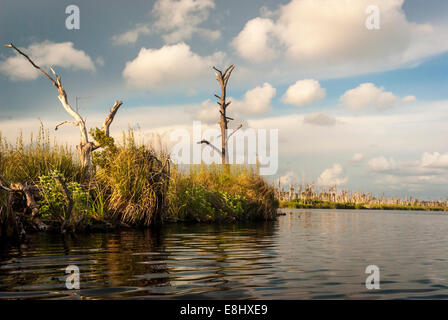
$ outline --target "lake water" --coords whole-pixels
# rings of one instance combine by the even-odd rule
[[[448,215],[443,213],[388,211],[326,210],[288,210],[286,216],[280,216],[278,221],[253,225],[165,225],[157,230],[127,231],[116,233],[83,235],[75,239],[64,240],[61,235],[33,234],[28,244],[19,248],[2,244],[0,248],[0,299],[28,298],[39,299],[138,299],[142,298],[211,299],[374,299],[419,298],[448,299]],[[69,265],[78,265],[81,275],[80,290],[66,290],[65,285],[65,268]],[[377,265],[380,270],[380,290],[367,290],[365,284],[367,276],[365,270],[368,265]]]

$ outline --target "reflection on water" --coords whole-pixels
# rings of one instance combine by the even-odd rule
[[[65,299],[169,298],[186,299],[318,299],[361,298],[378,299],[401,298],[448,298],[448,252],[446,248],[448,233],[448,216],[444,214],[387,211],[301,210],[287,210],[287,215],[274,222],[251,225],[167,225],[157,230],[131,231],[117,233],[84,235],[74,239],[65,239],[60,235],[34,234],[28,244],[20,248],[3,245],[0,249],[0,299],[28,298]],[[381,290],[367,290],[365,286],[365,267],[372,264],[377,265],[381,272]],[[77,264],[81,273],[81,289],[68,291],[65,286],[65,267]]]

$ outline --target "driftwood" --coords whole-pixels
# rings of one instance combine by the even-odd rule
[[[20,240],[26,235],[25,226],[28,226],[35,230],[44,231],[48,229],[47,225],[41,221],[38,206],[35,199],[39,196],[39,190],[35,186],[31,186],[27,184],[18,183],[14,183],[7,187],[0,177],[0,190],[6,191],[7,193],[5,206],[0,207],[0,217],[2,218],[3,228],[9,230],[4,233],[11,237],[14,233]]]
[[[11,43],[5,46],[13,49],[28,60],[32,66],[38,70],[51,81],[51,83],[55,86],[59,93],[58,98],[66,111],[75,120],[73,121],[67,120],[60,123],[55,127],[55,131],[62,125],[68,123],[75,125],[79,128],[81,137],[79,146],[77,144],[77,150],[83,167],[89,168],[89,172],[91,169],[91,152],[101,147],[95,142],[89,141],[88,132],[85,121],[76,110],[72,108],[68,101],[67,94],[62,84],[60,76],[50,67],[53,77],[50,75],[43,69],[34,62],[33,62],[31,58]],[[109,136],[109,128],[118,110],[122,104],[122,101],[115,101],[115,102],[103,124],[102,129],[107,136]]]

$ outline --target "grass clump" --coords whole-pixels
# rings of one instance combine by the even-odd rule
[[[177,219],[208,222],[217,221],[258,220],[268,220],[275,219],[278,203],[275,198],[274,189],[260,176],[253,170],[240,166],[231,166],[229,170],[225,169],[218,165],[191,166],[189,172],[176,171],[172,173],[172,181],[169,191],[169,198],[170,218]]]
[[[111,211],[113,216],[128,224],[149,226],[154,222],[162,221],[167,208],[166,198],[169,182],[169,175],[170,165],[168,156],[162,153],[158,153],[142,144],[137,145],[133,134],[130,130],[123,138],[123,144],[119,146],[109,139],[104,150],[94,155],[94,161],[98,166],[95,177],[97,185],[104,189],[100,194],[104,200],[98,201],[96,205],[101,205],[101,201],[107,202],[107,208]]]

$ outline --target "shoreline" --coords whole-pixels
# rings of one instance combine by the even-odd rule
[[[313,201],[313,203],[306,203],[295,201],[281,201],[279,208],[282,209],[338,209],[361,210],[390,210],[413,211],[429,211],[444,212],[448,210],[448,207],[424,206],[412,206],[387,204],[377,205],[358,204],[348,203],[341,203],[322,201],[319,202]]]

